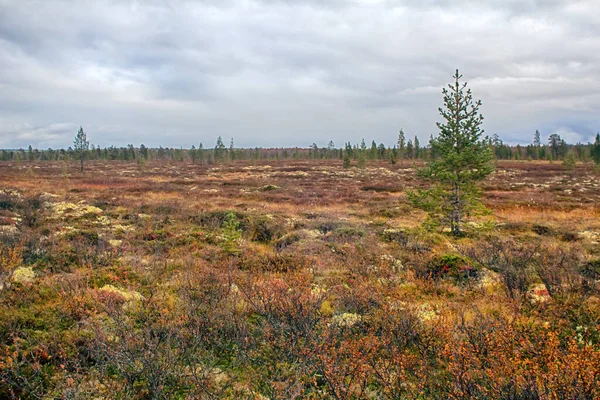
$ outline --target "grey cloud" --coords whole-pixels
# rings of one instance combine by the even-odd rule
[[[217,135],[235,138],[238,145],[302,145],[369,138],[392,144],[400,127],[426,141],[435,128],[442,89],[458,67],[478,98],[482,98],[487,133],[498,133],[509,142],[527,142],[537,127],[546,134],[559,131],[579,140],[590,140],[600,121],[600,26],[595,16],[600,12],[600,4],[594,0],[569,1],[465,0],[393,1],[389,0],[263,1],[60,1],[0,0],[0,146],[69,146],[78,126],[82,124],[95,144],[134,144],[186,146],[199,143],[212,144]],[[51,132],[66,121],[65,131]]]

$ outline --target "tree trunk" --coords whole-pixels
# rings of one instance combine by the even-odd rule
[[[454,182],[453,209],[451,219],[451,231],[454,236],[460,235],[460,223],[461,215],[460,208],[460,192],[458,182]]]
[[[80,158],[80,171],[83,172],[83,162],[84,164],[83,158]]]

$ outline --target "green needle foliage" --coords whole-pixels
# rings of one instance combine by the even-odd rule
[[[238,247],[242,232],[239,221],[234,213],[230,211],[227,214],[222,226],[223,248],[229,255],[234,255],[239,253],[239,247]]]
[[[76,156],[80,161],[80,169],[83,173],[84,162],[84,158],[85,159],[89,150],[89,141],[87,141],[87,137],[81,125],[74,140],[74,149]]]
[[[473,101],[471,90],[466,88],[467,84],[459,82],[462,77],[457,70],[454,76],[454,83],[443,89],[444,107],[439,109],[444,122],[438,122],[439,135],[431,140],[432,152],[438,156],[418,172],[420,176],[434,183],[433,187],[427,190],[409,191],[408,195],[413,205],[429,213],[426,223],[429,227],[450,226],[451,233],[456,236],[461,234],[461,223],[470,216],[485,209],[480,201],[480,192],[476,184],[494,171],[493,154],[487,137],[482,137],[483,131],[482,126],[483,116],[478,112],[482,101]]]
[[[597,133],[592,151],[592,157],[596,165],[600,165],[600,133]]]

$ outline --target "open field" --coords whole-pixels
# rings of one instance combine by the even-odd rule
[[[86,163],[86,172],[79,173],[74,163],[0,163],[0,398],[304,398],[325,399],[374,398],[419,399],[423,398],[592,399],[600,397],[600,179],[586,163],[569,172],[559,163],[498,161],[496,173],[483,182],[484,202],[492,212],[466,225],[466,236],[456,239],[442,232],[426,232],[420,227],[425,215],[408,204],[405,190],[422,186],[413,164],[371,163],[365,170],[343,169],[339,161],[312,161],[194,165],[187,163]]]

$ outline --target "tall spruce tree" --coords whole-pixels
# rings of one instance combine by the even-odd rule
[[[83,173],[84,163],[84,159],[86,158],[89,147],[89,141],[87,141],[87,137],[81,125],[74,140],[74,144],[73,149],[77,158],[80,160],[80,169]]]
[[[461,234],[461,223],[475,212],[483,209],[480,199],[480,192],[476,184],[494,171],[493,156],[488,137],[482,137],[484,132],[482,128],[483,116],[478,112],[482,101],[474,101],[470,89],[466,89],[467,83],[461,83],[462,76],[457,69],[454,78],[454,83],[443,89],[444,108],[439,109],[444,122],[438,122],[439,135],[431,140],[432,152],[438,156],[418,172],[420,176],[435,183],[431,189],[426,190],[408,191],[409,198],[415,206],[429,212],[428,221],[434,226],[449,225],[451,233],[456,236]]]

